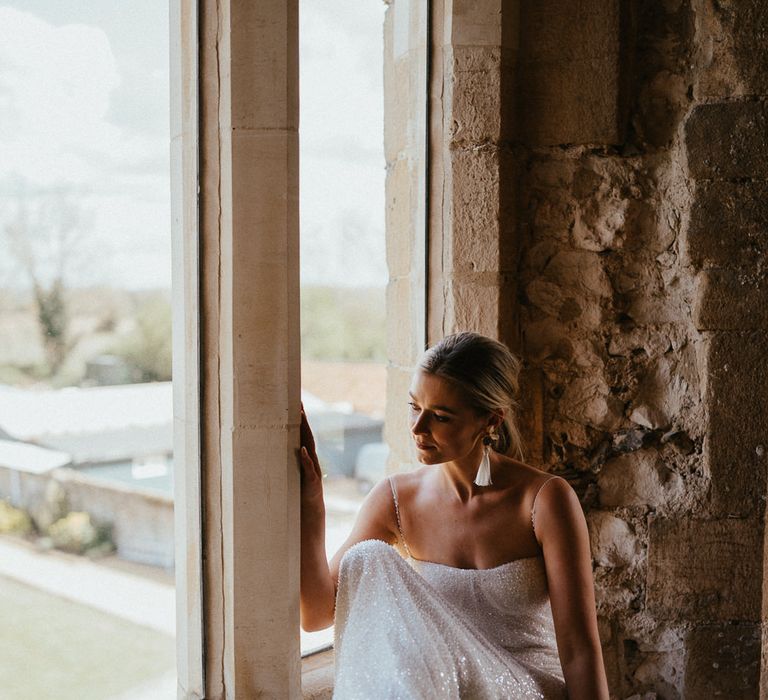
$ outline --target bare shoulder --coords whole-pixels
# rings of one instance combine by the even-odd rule
[[[539,472],[533,483],[535,491],[535,496],[537,507],[541,503],[547,503],[551,504],[563,501],[578,504],[578,497],[573,489],[566,479],[561,476],[537,470]]]
[[[536,488],[532,509],[532,520],[535,536],[542,545],[546,539],[554,537],[571,539],[586,533],[586,522],[580,501],[575,491],[565,479],[557,475],[545,474],[540,484]]]
[[[425,477],[433,467],[423,466],[412,471],[396,473],[384,480],[388,482],[391,479],[398,497],[402,494],[404,496],[411,496],[423,485]]]
[[[384,478],[374,485],[364,500],[358,516],[358,524],[363,524],[368,528],[372,528],[382,531],[394,532],[393,526],[394,520],[392,485],[389,478]]]
[[[337,580],[340,563],[343,556],[349,548],[362,541],[374,539],[393,544],[397,538],[396,518],[393,503],[393,496],[389,480],[385,478],[376,484],[367,495],[361,506],[351,532],[331,560],[330,567],[332,577]]]
[[[546,472],[536,467],[508,457],[502,457],[509,479],[508,488],[511,498],[515,499],[530,516],[536,538],[541,545],[542,524],[556,522],[567,527],[567,523],[579,518],[583,519],[583,514],[578,497],[568,482],[561,476]]]
[[[552,487],[552,484],[558,483],[557,489],[570,489],[568,482],[561,477],[541,470],[524,462],[500,454],[499,458],[505,466],[505,470],[510,476],[511,484],[517,493],[521,491],[527,495],[529,502]],[[543,488],[546,483],[547,489]]]

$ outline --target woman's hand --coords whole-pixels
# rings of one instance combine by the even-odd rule
[[[306,517],[315,514],[324,516],[323,483],[323,477],[316,451],[314,436],[310,427],[302,404],[301,410],[300,441],[301,446],[299,456],[301,471],[301,486],[302,516]]]
[[[302,404],[301,409],[300,442],[301,446],[299,453],[301,484],[301,564],[300,609],[302,626],[307,632],[323,629],[333,624],[335,601],[335,583],[330,573],[325,551],[325,511],[322,482],[323,477],[316,451],[314,438]]]

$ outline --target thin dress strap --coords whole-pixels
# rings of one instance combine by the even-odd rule
[[[402,528],[397,493],[392,476],[388,477],[388,479],[392,493],[397,525],[400,539],[408,558],[412,558],[409,548],[404,536]]]
[[[534,498],[531,510],[531,521],[533,529],[535,535],[535,517],[537,501],[540,493],[545,486],[552,481],[556,479],[560,479],[563,478],[555,475],[550,477],[545,481],[544,481],[537,491]]]

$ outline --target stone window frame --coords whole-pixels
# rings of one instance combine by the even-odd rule
[[[301,663],[298,632],[299,522],[297,457],[300,391],[298,213],[298,0],[198,0],[170,0],[171,138],[174,342],[174,416],[178,698],[301,697],[303,671],[306,697],[325,697],[329,692],[327,663]],[[396,91],[386,122],[396,121],[387,134],[387,232],[398,231],[390,238],[388,304],[408,312],[409,324],[388,327],[388,392],[400,391],[426,339],[427,107],[426,103],[428,0],[397,0],[388,10],[384,28],[391,53],[386,62],[385,90]],[[403,416],[387,414],[387,421],[398,423]],[[394,453],[390,470],[403,463]],[[392,220],[405,207],[396,230]]]

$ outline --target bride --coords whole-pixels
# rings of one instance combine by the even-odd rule
[[[460,333],[447,337],[424,354],[409,391],[410,429],[421,468],[380,481],[367,496],[351,533],[329,564],[325,554],[325,515],[321,473],[310,428],[302,409],[301,582],[301,623],[307,632],[335,625],[336,699],[531,698],[608,699],[608,693],[597,627],[587,526],[578,499],[565,480],[546,474],[508,455],[521,456],[520,440],[513,415],[518,387],[519,362],[503,344],[475,333]]]

